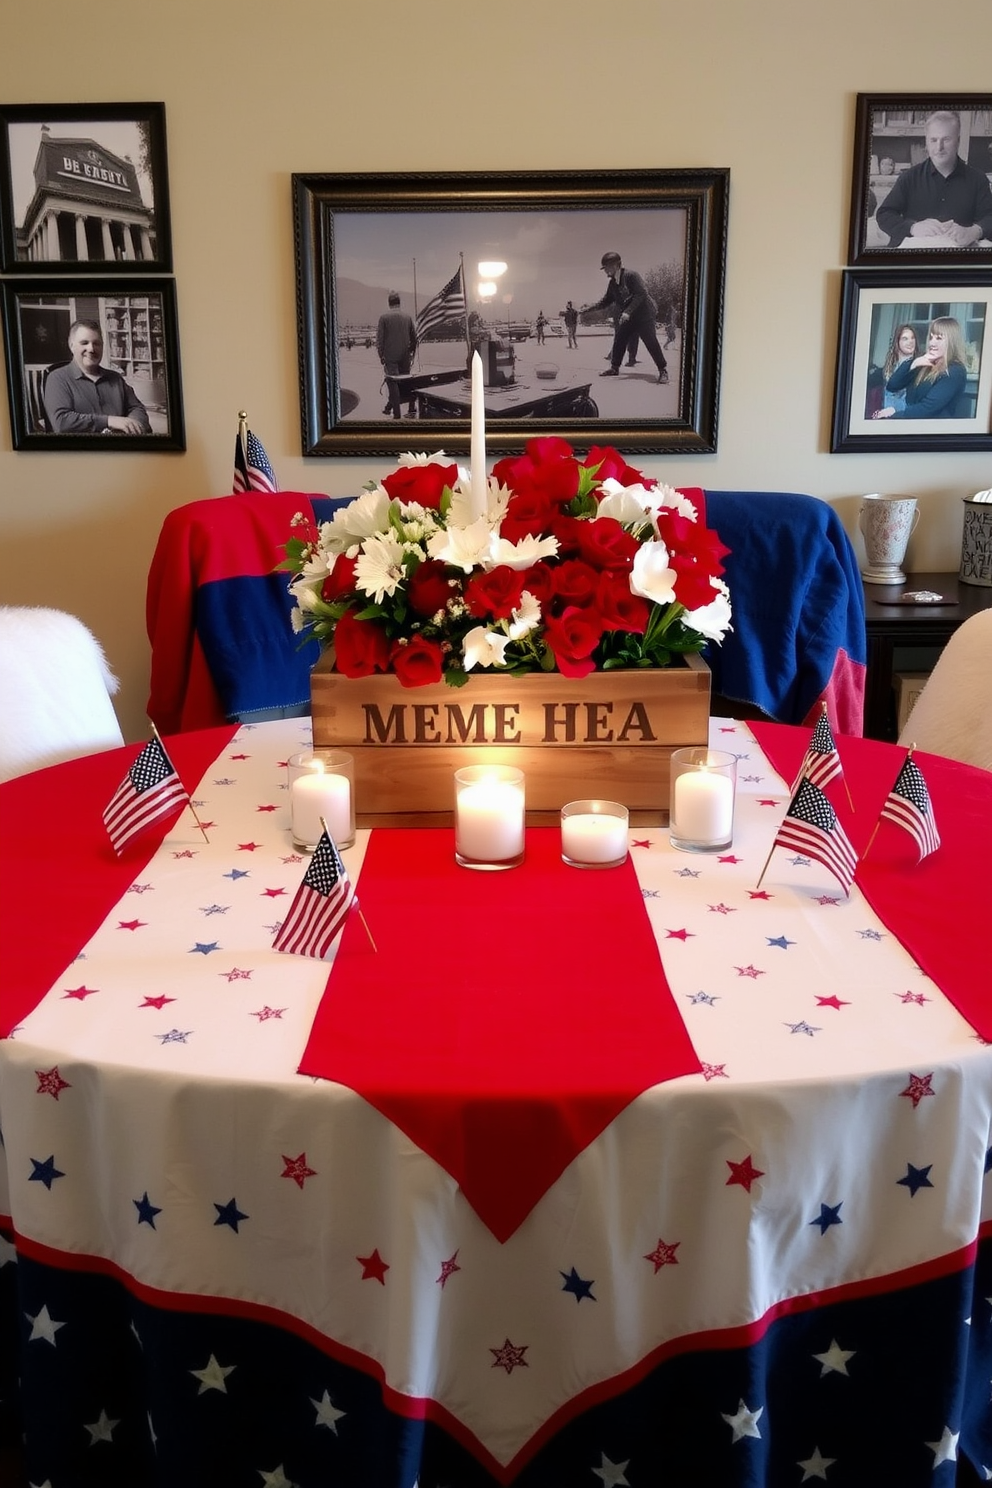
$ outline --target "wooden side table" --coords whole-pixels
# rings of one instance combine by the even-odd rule
[[[886,586],[865,583],[867,652],[867,670],[864,735],[893,742],[897,736],[895,699],[893,687],[894,673],[903,669],[930,670],[950,636],[970,616],[992,606],[992,587],[970,585],[960,582],[957,572],[932,573],[909,573],[904,585]],[[941,594],[946,602],[940,605],[895,603],[905,591],[930,590]],[[902,652],[922,651],[922,659],[902,660]]]

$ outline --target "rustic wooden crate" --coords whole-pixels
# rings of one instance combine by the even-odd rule
[[[701,657],[690,655],[668,669],[598,672],[574,681],[557,674],[532,674],[517,678],[492,673],[476,675],[460,690],[442,684],[410,689],[389,674],[351,680],[334,671],[326,652],[311,673],[313,745],[342,748],[354,754],[358,825],[443,825],[453,821],[453,771],[469,764],[512,764],[525,771],[528,822],[554,822],[563,803],[587,797],[614,799],[628,806],[634,824],[657,824],[667,820],[670,754],[676,747],[707,744],[710,701],[710,671]]]

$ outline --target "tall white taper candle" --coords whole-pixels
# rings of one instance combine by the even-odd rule
[[[473,353],[471,365],[471,425],[470,466],[473,521],[485,514],[488,508],[488,481],[485,438],[484,376],[481,358],[477,350]]]

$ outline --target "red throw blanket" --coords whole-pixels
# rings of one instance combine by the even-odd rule
[[[601,871],[572,870],[561,862],[558,829],[528,829],[526,863],[511,871],[488,873],[457,867],[452,830],[373,832],[357,892],[377,947],[374,953],[357,914],[350,918],[299,1070],[339,1082],[356,1090],[455,1177],[467,1199],[496,1237],[505,1241],[569,1164],[638,1094],[656,1083],[701,1069],[669,991],[633,865]]]

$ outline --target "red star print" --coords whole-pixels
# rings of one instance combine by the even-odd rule
[[[725,1064],[709,1064],[705,1062],[701,1062],[701,1068],[704,1078],[707,1082],[716,1077],[729,1078],[726,1073],[726,1069]]]
[[[260,812],[274,812],[278,808],[274,805],[259,805],[256,809]]]
[[[266,1005],[262,1009],[251,1014],[257,1017],[260,1022],[267,1021],[273,1018],[281,1019],[283,1013],[286,1009],[284,1008],[274,1009]]]
[[[817,996],[816,1001],[819,1006],[832,1007],[839,1011],[842,1006],[850,1005],[847,1001],[839,999],[835,994],[827,997]]]
[[[727,906],[721,902],[715,905],[708,905],[709,912],[713,912],[725,915],[736,912],[735,908]]]
[[[729,726],[721,726],[718,731],[722,733],[733,734],[737,732],[736,726],[727,725]]]
[[[515,1367],[529,1367],[528,1362],[522,1357],[529,1346],[514,1346],[507,1337],[503,1345],[498,1349],[490,1347],[489,1351],[494,1354],[493,1368],[503,1367],[509,1375]]]
[[[286,892],[285,888],[268,888],[262,891],[262,897],[277,897],[285,894]]]
[[[389,1265],[382,1260],[376,1247],[370,1256],[364,1257],[356,1257],[362,1267],[362,1279],[375,1279],[385,1286],[385,1272],[389,1269]]]
[[[175,999],[162,994],[155,996],[146,996],[139,1007],[151,1007],[161,1009],[167,1004],[175,1000]]]
[[[756,803],[760,806],[774,807],[780,804],[778,801],[772,798],[760,798]]]
[[[900,1092],[900,1096],[911,1099],[915,1110],[917,1108],[921,1099],[936,1095],[931,1084],[933,1077],[933,1072],[920,1076],[910,1072],[908,1087]]]
[[[677,930],[666,930],[666,935],[668,938],[679,939],[684,942],[689,938],[695,938],[694,932],[689,932],[685,928]]]
[[[247,851],[255,851],[263,845],[259,844],[252,841],[252,842],[238,844],[238,850]]]
[[[84,1000],[88,996],[96,993],[99,989],[89,989],[85,985],[75,989],[69,989],[65,992],[63,1000],[70,999]]]
[[[242,761],[249,759],[249,755],[242,753],[238,754],[232,754],[230,757],[231,760]]]
[[[765,971],[754,968],[752,964],[745,967],[737,966],[734,968],[741,976],[753,979],[757,979],[760,975],[766,974]]]
[[[739,863],[743,860],[732,854],[727,855],[719,855],[717,859],[717,863],[724,863],[735,864]]]
[[[217,974],[224,977],[230,982],[239,979],[251,979],[253,971],[236,968],[232,968],[229,972],[223,973]]]
[[[660,1238],[654,1251],[643,1257],[654,1265],[654,1274],[658,1273],[663,1265],[678,1265],[678,1259],[675,1254],[681,1242],[676,1242],[668,1244]]]
[[[307,1165],[305,1151],[298,1156],[294,1158],[282,1154],[286,1166],[280,1176],[292,1179],[302,1190],[307,1179],[316,1175],[316,1171]]]
[[[49,1094],[57,1101],[61,1090],[71,1088],[71,1083],[65,1081],[61,1078],[57,1065],[48,1071],[35,1070],[39,1082],[36,1093]]]
[[[173,851],[172,855],[174,859],[190,859],[197,855],[194,850],[187,849],[185,850]]]
[[[774,897],[769,891],[756,890],[754,891],[748,891],[749,898],[753,900],[763,900],[767,901]]]
[[[825,895],[814,897],[814,902],[824,906],[835,906],[839,905],[841,901],[836,897]]]
[[[753,1165],[750,1153],[743,1162],[737,1163],[726,1159],[728,1166],[731,1170],[731,1175],[726,1182],[726,1186],[740,1184],[750,1194],[752,1182],[765,1175],[762,1170],[757,1170]]]
[[[283,864],[297,864],[303,861],[302,855],[298,854],[294,854],[280,859]]]
[[[921,1006],[930,1000],[922,994],[916,994],[910,991],[908,991],[903,994],[896,994],[904,1004],[915,1004]]]
[[[634,839],[631,844],[633,847],[648,848],[652,845],[650,839],[637,840],[639,839]]]
[[[456,1264],[458,1250],[448,1260],[442,1261],[440,1274],[435,1282],[443,1288],[450,1276],[462,1268]]]
[[[142,922],[139,920],[135,919],[130,921],[122,921],[118,922],[120,928],[132,931],[147,925],[147,922]]]

